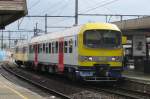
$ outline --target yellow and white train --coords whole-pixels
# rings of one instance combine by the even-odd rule
[[[32,38],[30,42],[25,44],[21,44],[20,46],[16,46],[16,50],[15,56],[16,62],[20,65],[24,65],[28,66],[37,70],[41,70],[46,72],[64,74],[73,79],[82,79],[86,81],[115,81],[121,77],[121,74],[123,70],[123,60],[124,54],[122,44],[126,44],[126,38],[122,36],[122,34],[118,27],[116,25],[105,23],[89,23],[73,27],[69,29],[63,31],[51,33],[40,36],[39,36]],[[20,49],[20,51],[18,50],[17,49]]]

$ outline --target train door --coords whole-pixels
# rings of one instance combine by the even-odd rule
[[[34,47],[34,63],[36,69],[38,62],[38,44],[35,44]]]
[[[63,44],[63,39],[60,39],[59,42],[59,47],[58,60],[58,70],[59,72],[63,72],[64,70],[64,55],[63,51],[64,47],[63,48],[64,42]]]

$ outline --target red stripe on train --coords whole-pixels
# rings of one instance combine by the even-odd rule
[[[38,62],[38,45],[36,43],[34,46],[34,55],[35,53],[34,60],[34,65],[37,66]]]
[[[65,39],[61,38],[59,40],[59,47],[58,60],[58,70],[59,72],[63,72],[64,70],[64,51],[63,53],[64,46],[63,48],[64,44],[64,40]]]

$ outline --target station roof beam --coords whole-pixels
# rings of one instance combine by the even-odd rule
[[[150,30],[150,16],[148,16],[146,17],[138,18],[134,19],[130,19],[121,21],[113,22],[111,22],[115,24],[122,30]]]
[[[27,5],[26,0],[0,0],[0,29],[4,29],[6,25],[7,25],[13,22],[26,15],[27,13]]]

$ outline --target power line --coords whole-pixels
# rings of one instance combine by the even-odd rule
[[[30,10],[34,7],[39,4],[41,0],[36,1],[33,5],[32,4],[30,8],[27,8]]]
[[[102,4],[106,2],[109,2],[105,0],[96,3],[96,5],[94,4],[94,6],[97,6],[98,5],[99,6],[99,4],[101,5]],[[89,6],[91,4],[91,2],[89,3],[90,0],[86,0],[86,1],[84,1],[84,4],[85,2],[88,3]],[[89,7],[85,9],[88,10]],[[79,11],[79,12],[82,12],[82,11]],[[81,0],[82,3],[83,1]],[[93,3],[93,0],[92,3]],[[91,8],[90,8],[91,9]],[[83,11],[84,11],[84,10]]]
[[[46,27],[49,28],[72,28],[69,26],[48,26],[50,27]]]
[[[66,18],[68,19],[63,19],[54,23],[50,23],[52,24],[56,24],[55,25],[62,22],[72,19],[70,18]]]
[[[44,12],[51,11],[50,13],[56,12],[57,10],[54,10],[54,7],[58,7],[59,4],[62,4],[64,2],[64,0],[61,0],[56,3],[50,6],[48,5],[49,7],[47,8],[48,9],[42,12],[43,14]],[[50,8],[53,8],[53,9],[50,9]],[[59,9],[58,9],[59,10]]]
[[[145,15],[133,14],[80,14],[78,15],[85,16],[128,16],[133,17],[131,16],[135,17],[139,17],[137,16],[142,17],[149,17],[150,15]]]
[[[32,30],[26,30],[22,31],[18,30],[8,30],[10,31],[4,30],[3,33],[6,32],[21,32],[19,33],[24,32],[35,32]]]
[[[63,9],[67,8],[70,1],[67,2],[67,3],[60,8],[61,9],[59,14],[58,12],[58,15],[62,15],[60,14],[65,10]]]
[[[19,23],[19,19],[18,22],[18,31],[20,29],[20,25],[21,25],[24,19],[24,16]]]
[[[47,17],[63,17],[74,18],[76,16],[68,16],[66,15],[67,16],[63,15],[57,16],[58,15],[54,16],[56,15],[52,16],[54,15],[47,15]],[[29,15],[24,17],[29,17],[32,18],[30,17],[38,18],[46,17],[43,15]]]
[[[114,0],[110,1],[101,5],[98,6],[87,10],[81,13],[84,13],[89,12],[100,7],[104,7],[105,6],[113,3],[117,1],[120,1],[118,0]]]

